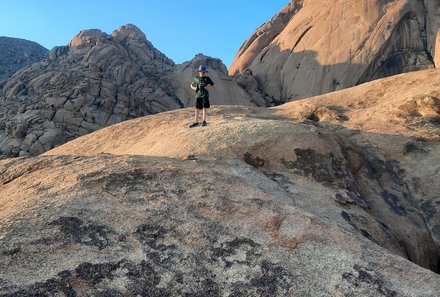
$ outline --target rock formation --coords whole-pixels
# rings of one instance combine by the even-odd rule
[[[330,1],[313,0],[309,1],[293,0],[269,22],[261,27],[243,44],[229,70],[230,75],[253,75],[258,82],[263,94],[269,104],[317,95],[349,87],[379,78],[410,71],[432,68],[438,61],[439,24],[438,17],[440,6],[436,1],[424,1],[408,0],[388,1],[380,0],[355,2],[346,0]],[[247,68],[251,73],[242,74]]]
[[[191,105],[194,94],[190,92],[189,86],[200,62],[206,61],[210,67],[210,73],[219,87],[218,95],[213,91],[213,104],[253,104],[250,97],[231,79],[227,77],[226,68],[219,60],[201,56],[183,65],[177,65],[154,47],[137,27],[128,24],[116,30],[110,35],[97,30],[85,30],[74,37],[68,46],[56,47],[49,52],[47,59],[22,70],[5,83],[0,101],[0,155],[15,156],[38,155],[58,145],[106,126],[129,119]]]
[[[401,75],[311,99],[297,101],[272,109],[237,106],[220,106],[212,108],[208,126],[189,130],[186,122],[193,109],[181,109],[126,121],[79,138],[35,158],[0,160],[0,228],[1,232],[0,259],[0,296],[25,296],[29,294],[83,296],[351,296],[437,296],[440,289],[439,263],[440,255],[438,197],[439,164],[440,70],[433,70]]]
[[[7,79],[20,69],[28,66],[35,62],[43,60],[47,55],[48,50],[42,46],[35,42],[30,41],[22,39],[15,38],[5,37],[0,36],[0,82]],[[1,90],[1,83],[0,88]]]
[[[281,116],[298,121],[306,120],[332,130],[356,143],[365,150],[373,152],[372,156],[381,156],[388,161],[380,170],[368,170],[371,177],[382,175],[389,168],[395,168],[396,174],[388,179],[383,185],[394,189],[373,187],[368,190],[380,194],[393,212],[399,216],[406,216],[403,201],[407,201],[415,207],[422,216],[430,234],[436,245],[437,255],[440,250],[440,199],[439,194],[440,166],[438,159],[440,152],[440,69],[400,75],[364,84],[358,87],[312,98],[293,102],[277,108]],[[360,162],[358,176],[370,161],[356,158]],[[367,182],[362,192],[372,183]],[[399,187],[406,190],[394,192]],[[398,182],[401,186],[391,186]],[[352,156],[352,151],[346,153]],[[393,215],[387,215],[390,220]],[[364,192],[365,197],[370,195]]]
[[[384,247],[421,265],[436,270],[440,256],[440,235],[437,225],[440,221],[440,216],[435,215],[438,189],[436,185],[419,193],[423,183],[439,178],[437,159],[440,107],[440,95],[437,90],[440,85],[440,72],[437,70],[397,77],[334,94],[323,97],[296,102],[275,109],[281,116],[273,115],[274,111],[258,111],[234,108],[228,111],[221,109],[211,113],[211,127],[196,134],[186,128],[186,120],[190,115],[185,111],[141,119],[109,128],[76,140],[49,152],[53,154],[93,155],[101,153],[139,155],[186,158],[191,155],[243,158],[249,163],[262,170],[281,185],[294,193],[300,191],[311,195],[308,202],[301,205],[311,212],[317,212],[320,202],[324,211],[315,213],[320,216],[332,216],[338,220],[347,219],[346,223]],[[331,194],[334,200],[327,200],[328,191],[315,185],[300,190],[298,172],[337,190]],[[420,159],[433,164],[431,169],[414,164]],[[305,124],[298,125],[291,121],[283,122],[286,117],[300,122],[307,120]],[[349,205],[350,211],[334,206],[335,202],[344,205]],[[124,135],[120,141],[106,141]],[[327,122],[331,123],[320,128],[320,122]],[[423,203],[431,207],[426,206],[428,213],[423,212]]]

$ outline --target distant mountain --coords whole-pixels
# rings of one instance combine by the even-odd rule
[[[13,75],[16,71],[22,68],[30,65],[35,62],[41,61],[43,59],[47,56],[48,50],[42,46],[35,42],[22,39],[15,38],[5,37],[0,36],[0,81],[7,79]]]
[[[82,31],[73,38],[69,45],[56,47],[49,52],[47,59],[23,69],[5,83],[0,98],[0,128],[0,154],[9,156],[26,155],[38,155],[58,145],[106,126],[138,117],[193,105],[194,93],[189,86],[200,64],[208,65],[209,73],[218,88],[212,95],[212,104],[231,104],[254,105],[250,96],[233,80],[227,75],[227,69],[219,59],[198,55],[193,60],[178,66],[158,50],[149,42],[142,31],[133,25],[126,25],[119,28],[110,35],[96,29]]]
[[[240,48],[228,72],[243,80],[251,75],[259,82],[259,86],[268,103],[280,101],[284,102],[326,93],[345,88],[376,79],[406,72],[431,68],[440,65],[440,2],[436,1],[397,0],[393,1],[375,0],[368,1],[335,0],[293,0],[268,22],[256,30]]]

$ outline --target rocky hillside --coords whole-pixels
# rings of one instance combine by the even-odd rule
[[[383,176],[383,172],[391,168],[396,170],[394,176],[390,176],[382,183],[391,189],[372,187],[371,182],[361,186],[363,195],[372,190],[382,196],[394,213],[404,216],[408,213],[402,201],[409,201],[420,213],[426,226],[437,247],[437,254],[440,249],[440,199],[439,195],[440,165],[438,161],[440,154],[440,70],[436,69],[395,76],[365,84],[358,87],[312,98],[289,103],[276,109],[278,114],[290,120],[300,121],[305,120],[334,131],[343,137],[355,142],[365,150],[387,161],[380,170],[373,169],[368,171],[370,178]],[[358,166],[368,166],[368,161],[364,159],[357,160],[364,164]],[[396,183],[401,186],[391,186]]]
[[[76,140],[47,153],[58,155],[80,155],[113,154],[187,158],[195,156],[242,159],[262,171],[293,195],[292,200],[298,192],[310,197],[299,202],[304,208],[320,217],[330,217],[357,231],[384,247],[425,267],[437,270],[440,258],[440,224],[438,190],[435,180],[440,179],[438,162],[440,133],[439,125],[440,113],[440,70],[434,70],[394,77],[324,96],[291,103],[272,110],[241,108],[237,107],[214,109],[210,122],[211,126],[194,131],[186,128],[192,114],[188,111],[172,112],[132,121],[109,128]],[[302,179],[304,175],[316,180],[309,184]]]
[[[339,90],[379,78],[410,71],[432,68],[439,64],[440,29],[440,4],[434,1],[402,0],[392,1],[376,0],[357,3],[347,0],[332,1],[328,0],[292,0],[285,8],[268,22],[256,30],[240,48],[229,70],[229,74],[238,76],[242,81],[252,75],[258,82],[267,103],[283,102]]]
[[[437,296],[440,289],[440,228],[438,188],[440,141],[440,71],[436,69],[391,77],[331,94],[294,102],[272,109],[236,106],[218,106],[211,109],[208,127],[187,128],[193,113],[192,109],[182,109],[126,121],[79,138],[35,158],[1,160],[0,210],[2,237],[0,249],[0,266],[7,267],[0,276],[3,296],[25,296],[30,294],[124,296],[339,296]]]
[[[6,37],[0,36],[0,82],[9,78],[17,71],[20,69],[28,66],[35,62],[40,61],[47,57],[48,50],[42,46],[35,42],[30,41],[22,39]],[[0,87],[1,90],[1,84]]]
[[[192,105],[194,95],[189,86],[198,67],[202,62],[210,65],[210,74],[218,85],[219,93],[213,92],[212,100],[214,104],[234,104],[252,105],[251,99],[233,79],[228,78],[226,68],[219,60],[200,55],[183,65],[177,65],[154,47],[137,27],[128,24],[116,30],[110,35],[98,30],[88,30],[80,32],[67,46],[56,47],[50,51],[46,60],[23,69],[5,83],[0,100],[0,154],[9,156],[38,155],[58,145],[106,126],[129,119]],[[238,98],[235,102],[225,98]]]

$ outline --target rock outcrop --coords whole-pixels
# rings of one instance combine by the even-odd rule
[[[0,36],[0,82],[9,78],[17,71],[22,68],[26,67],[36,62],[43,60],[47,56],[48,50],[42,46],[35,42],[22,39],[6,37]],[[0,88],[1,90],[1,83]]]
[[[0,231],[0,266],[7,268],[0,272],[0,296],[45,295],[154,296],[437,296],[440,289],[440,272],[438,191],[439,167],[437,160],[440,151],[439,102],[440,71],[436,69],[392,77],[331,94],[290,103],[271,109],[237,106],[218,106],[211,109],[208,127],[186,128],[193,109],[181,109],[129,120],[86,135],[35,158],[20,158],[0,161]]]
[[[230,75],[240,75],[248,68],[259,83],[263,96],[269,104],[313,96],[349,87],[379,78],[410,71],[432,68],[438,59],[438,40],[439,28],[438,13],[440,5],[434,1],[399,0],[390,2],[381,0],[354,2],[345,0],[331,1],[314,0],[310,1],[293,0],[269,22],[261,27],[243,44],[229,70]]]
[[[398,168],[394,177],[390,176],[384,185],[390,186],[395,190],[375,187],[370,189],[382,196],[390,209],[399,216],[405,216],[403,201],[409,201],[421,215],[436,245],[437,255],[440,250],[440,201],[439,194],[440,166],[438,159],[440,152],[440,69],[400,75],[364,84],[355,88],[293,102],[277,108],[281,116],[297,121],[310,121],[321,127],[335,131],[371,152],[388,160],[380,170],[369,170],[370,178],[381,175],[389,168]],[[356,159],[360,162],[358,174],[371,162],[364,159]],[[402,186],[395,187],[390,185],[397,182]],[[406,190],[395,192],[398,187]],[[353,155],[348,150],[347,155]],[[364,192],[365,197],[370,195]]]
[[[56,47],[49,52],[48,59],[21,70],[3,86],[3,99],[0,104],[1,120],[4,130],[0,133],[1,153],[8,155],[28,154],[35,155],[40,154],[55,146],[105,126],[127,119],[180,107],[181,103],[166,84],[159,79],[162,74],[172,71],[174,63],[152,46],[141,31],[132,25],[128,25],[116,30],[110,36],[98,30],[85,30],[74,37],[68,46]]]
[[[85,30],[74,37],[68,46],[56,47],[50,51],[46,60],[23,69],[5,83],[0,98],[0,155],[13,156],[38,155],[58,145],[106,126],[129,119],[187,106],[193,103],[193,95],[189,86],[200,62],[207,62],[212,68],[210,74],[218,85],[220,90],[212,93],[212,104],[252,104],[251,99],[226,73],[226,67],[218,60],[200,55],[184,65],[177,65],[154,47],[137,27],[126,24],[109,35],[99,30]]]

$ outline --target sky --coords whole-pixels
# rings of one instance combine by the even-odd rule
[[[206,1],[164,0],[101,0],[0,0],[1,13],[0,22],[0,36],[14,37],[34,41],[49,49],[55,46],[67,45],[74,36],[82,30],[91,29],[99,29],[108,34],[119,27],[130,23],[135,25],[143,31],[148,39],[155,47],[177,63],[182,63],[190,60],[198,53],[221,59],[225,65],[229,67],[242,43],[261,25],[269,20],[287,4],[290,0],[210,0]]]

